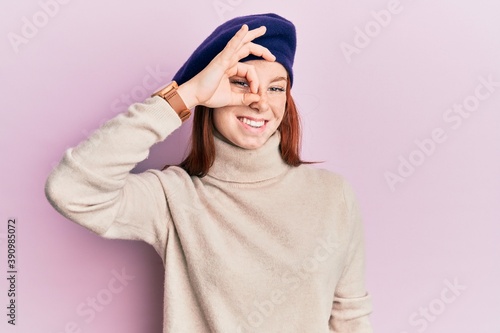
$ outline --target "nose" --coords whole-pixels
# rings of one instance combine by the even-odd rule
[[[270,107],[269,104],[268,100],[267,91],[264,90],[266,89],[259,89],[258,96],[259,94],[259,100],[250,104],[249,106],[255,110],[259,112],[264,112],[268,111]]]

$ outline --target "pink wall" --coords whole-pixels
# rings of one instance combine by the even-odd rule
[[[42,191],[46,177],[67,147],[75,145],[102,122],[127,107],[126,99],[141,100],[153,89],[167,82],[200,41],[226,18],[253,13],[275,12],[291,19],[297,26],[299,39],[293,91],[304,119],[304,158],[327,161],[321,166],[342,173],[353,183],[361,202],[366,228],[367,252],[367,284],[374,297],[373,323],[377,332],[392,333],[437,332],[500,332],[499,242],[500,164],[500,2],[491,0],[383,1],[293,1],[245,0],[106,2],[56,0],[4,1],[0,10],[2,59],[0,63],[2,101],[1,126],[0,268],[5,275],[7,219],[17,218],[17,327],[8,326],[2,305],[1,332],[46,333],[79,332],[161,332],[162,265],[152,248],[142,243],[104,240],[62,218],[47,202]],[[161,145],[155,146],[147,163],[141,163],[137,170],[178,162],[184,153],[189,130],[187,125]],[[1,304],[7,304],[7,279],[0,279]],[[92,298],[98,298],[98,312],[88,305]],[[119,293],[110,291],[110,283],[121,286]]]

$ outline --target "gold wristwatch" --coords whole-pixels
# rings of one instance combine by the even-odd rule
[[[165,87],[159,90],[152,95],[152,97],[159,96],[166,100],[178,115],[182,122],[186,121],[190,117],[191,113],[180,96],[177,92],[178,87],[177,82],[173,81]]]

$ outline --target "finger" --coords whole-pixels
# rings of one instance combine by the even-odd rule
[[[226,46],[223,50],[222,53],[226,50],[236,51],[237,50],[241,47],[241,45],[245,43],[244,40],[247,35],[249,31],[248,25],[244,24],[229,41]]]
[[[266,33],[267,29],[264,25],[258,28],[249,31],[249,27],[245,24],[244,24],[237,33],[232,37],[236,40],[234,41],[239,41],[239,43],[234,42],[237,47],[238,48],[245,44],[250,42],[259,37],[260,37]]]
[[[249,86],[251,94],[252,93],[257,93],[258,91],[259,83],[259,79],[256,71],[254,66],[243,63],[237,63],[237,65],[233,68],[232,72],[235,72],[233,73],[228,73],[228,77],[234,76],[238,76],[246,79],[247,82]]]
[[[249,106],[250,104],[258,102],[260,100],[260,96],[256,94],[250,93],[235,93],[234,95],[233,93],[231,100],[230,105],[242,105]]]
[[[230,40],[222,51],[221,55],[226,61],[230,61],[229,57],[234,61],[233,55],[248,44],[255,44],[250,42],[266,33],[266,27],[264,26],[249,31],[248,25],[244,24],[240,29]],[[267,58],[273,58],[268,60],[274,60],[274,58],[269,51],[268,50],[265,54]],[[236,61],[242,58],[243,57],[239,57]]]
[[[248,43],[248,44],[240,49],[237,54],[238,60],[242,59],[251,54],[252,54],[258,57],[261,57],[266,60],[271,61],[275,61],[276,57],[273,55],[269,49],[261,45],[253,43]]]
[[[240,51],[245,49],[250,48],[250,53],[263,58],[269,61],[275,61],[276,57],[270,52],[270,50],[264,47],[257,43],[253,43],[252,41],[257,38],[265,34],[267,29],[264,25],[258,28],[247,32],[243,39],[238,52],[238,60],[239,60],[249,55],[244,52]]]
[[[267,29],[265,26],[261,26],[261,27],[251,30],[249,30],[246,34],[243,39],[243,43],[247,43],[250,42],[255,39],[262,36],[266,33]]]
[[[243,105],[249,106],[250,104],[258,102],[260,100],[260,96],[256,94],[249,93],[245,93],[242,98],[241,100]]]

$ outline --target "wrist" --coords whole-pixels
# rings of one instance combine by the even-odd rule
[[[177,114],[182,121],[183,122],[189,118],[191,114],[190,108],[186,104],[182,98],[182,97],[178,92],[178,87],[177,82],[173,81],[163,88],[153,94],[152,96],[159,96],[165,100]]]
[[[179,86],[177,90],[177,92],[185,104],[188,109],[192,109],[199,104],[196,97],[193,94],[194,89],[192,89],[190,81],[187,81]]]

